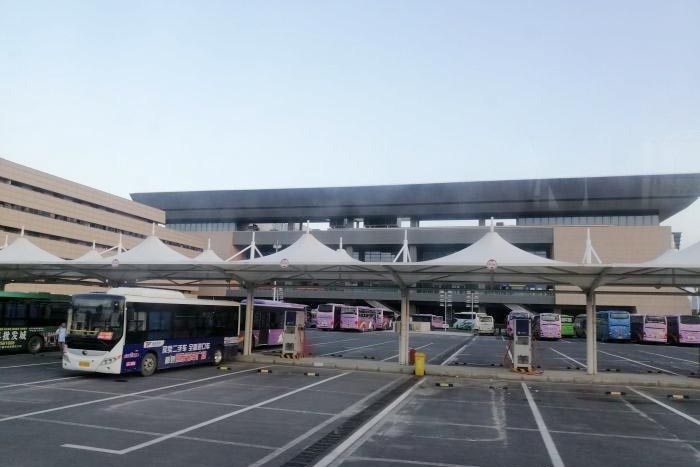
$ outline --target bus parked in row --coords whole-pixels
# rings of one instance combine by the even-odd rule
[[[580,314],[575,317],[573,325],[576,337],[582,338],[586,338],[586,314]]]
[[[596,328],[597,340],[606,341],[612,340],[619,341],[623,341],[630,340],[630,315],[627,311],[617,310],[608,310],[606,311],[598,311],[596,317]]]
[[[430,330],[445,330],[445,325],[444,318],[441,316],[430,314],[415,314],[411,316],[411,321],[416,322],[423,322],[430,323]]]
[[[255,348],[259,346],[269,346],[282,345],[282,341],[285,325],[289,322],[293,324],[296,322],[296,311],[305,311],[309,308],[305,305],[262,299],[254,299],[253,318],[253,339],[251,348]],[[247,303],[247,298],[241,302],[241,306],[245,307]]]
[[[477,321],[477,326],[475,332],[478,332],[480,334],[487,334],[494,335],[495,329],[494,321],[493,317],[484,313],[485,314],[479,314]]]
[[[394,312],[384,309],[379,308],[375,308],[375,324],[374,326],[375,330],[387,330],[392,329],[394,320]]]
[[[2,292],[0,294],[0,351],[7,351],[37,353],[47,348],[53,348],[57,347],[56,331],[60,324],[66,322],[70,305],[70,297],[66,295],[60,295],[45,293]]]
[[[458,312],[453,314],[454,321],[452,326],[457,329],[463,330],[470,331],[474,330],[477,326],[477,312]]]
[[[655,343],[667,343],[667,326],[666,317],[662,316],[642,315],[630,315],[630,330],[631,340],[638,343],[644,343],[648,342]]]
[[[340,320],[340,330],[351,330],[363,332],[368,331],[373,331],[375,328],[375,323],[376,311],[368,307],[355,306],[353,307],[346,307],[342,308]]]
[[[340,328],[341,316],[341,311],[347,308],[351,309],[354,308],[341,304],[323,304],[318,306],[318,310],[316,316],[316,328],[323,330],[336,330]]]
[[[700,316],[696,315],[672,315],[666,317],[667,321],[667,330],[669,343],[678,345],[689,344],[693,344],[700,345]]]
[[[561,329],[561,337],[575,337],[574,320],[573,316],[569,315],[562,314],[560,315]]]
[[[80,294],[73,296],[68,318],[66,344],[63,355],[63,368],[67,370],[116,374],[138,372],[145,376],[151,376],[156,370],[205,363],[220,364],[224,359],[237,353],[240,329],[240,307],[238,302],[191,299],[176,291],[139,288],[114,288],[104,293]]]
[[[536,339],[553,339],[557,340],[561,338],[561,326],[560,315],[556,313],[540,313],[534,317],[532,325],[533,335]]]

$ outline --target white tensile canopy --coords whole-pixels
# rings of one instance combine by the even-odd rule
[[[105,259],[96,249],[94,241],[92,248],[78,258],[71,260],[72,262],[89,263],[101,262]]]
[[[121,263],[139,264],[158,263],[181,263],[189,261],[191,259],[174,250],[163,243],[159,238],[154,235],[150,235],[135,247],[127,251],[118,253],[115,258]]]
[[[35,245],[22,234],[21,236],[16,238],[15,240],[0,251],[0,263],[29,263],[34,264],[52,262],[63,262],[64,260],[46,251]]]

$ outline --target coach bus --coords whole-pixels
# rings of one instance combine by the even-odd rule
[[[316,328],[323,330],[336,330],[340,328],[341,312],[344,309],[352,309],[353,307],[341,304],[323,304],[318,306],[318,311],[316,317]]]
[[[473,330],[477,327],[477,323],[478,317],[476,312],[458,312],[453,315],[454,319],[453,326],[456,329],[464,330],[469,331]]]
[[[627,311],[619,310],[609,310],[607,311],[601,311],[597,312],[596,321],[597,340],[606,341],[612,340],[621,341],[626,341],[630,339],[630,315]]]
[[[561,326],[560,315],[555,313],[540,313],[534,317],[532,325],[533,333],[534,337],[538,339],[553,339],[557,340],[561,338]]]
[[[662,316],[642,315],[630,315],[631,338],[634,342],[641,343],[667,343],[667,326],[666,317]]]
[[[586,314],[580,314],[575,317],[574,322],[574,329],[576,337],[580,337],[585,338],[586,336]]]
[[[670,343],[678,345],[689,344],[693,344],[700,345],[700,316],[696,315],[672,315],[667,317],[668,335],[668,339]]]
[[[561,329],[561,337],[575,337],[574,321],[574,317],[570,315],[565,315],[560,315]]]
[[[341,312],[340,325],[340,330],[351,330],[363,332],[368,331],[373,331],[375,327],[376,311],[372,308],[360,306],[355,306],[353,307],[343,307]]]
[[[282,345],[283,334],[288,315],[293,323],[296,318],[292,319],[292,314],[287,312],[308,311],[307,305],[282,302],[278,301],[261,299],[254,299],[253,318],[253,340],[251,349],[260,346],[269,346]],[[241,306],[245,307],[247,303],[247,298],[241,302]]]
[[[70,303],[70,296],[42,293],[0,292],[0,351],[7,351],[37,353],[47,348],[53,348],[57,346],[56,331],[60,324],[66,322]]]
[[[506,318],[506,333],[507,337],[512,338],[513,336],[513,330],[514,320],[517,318],[527,318],[532,319],[532,315],[529,311],[516,310],[509,313]]]
[[[410,320],[413,322],[425,322],[430,323],[430,330],[445,330],[445,324],[444,319],[442,316],[430,314],[415,314],[410,316]]]
[[[68,318],[68,329],[63,357],[63,368],[67,370],[115,374],[137,372],[144,376],[150,376],[158,370],[204,363],[219,364],[226,358],[233,356],[238,352],[240,307],[238,302],[192,299],[176,291],[139,288],[113,288],[104,293],[79,294],[73,296]]]

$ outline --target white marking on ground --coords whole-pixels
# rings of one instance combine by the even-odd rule
[[[477,335],[476,335],[468,342],[439,365],[444,366],[448,364],[458,356],[464,350],[470,346],[477,340],[479,336]]]
[[[74,379],[78,378],[82,378],[82,376],[74,376],[70,377],[64,377],[35,381],[20,383],[0,383],[4,385],[0,387],[0,389],[23,386],[29,386],[42,383],[60,381]]]
[[[354,432],[339,445],[315,464],[314,467],[325,467],[331,464],[352,446],[359,447],[360,444],[356,442],[362,437],[408,397],[418,386],[422,384],[423,380],[421,379],[402,394],[380,412]]]
[[[527,400],[534,417],[544,443],[552,463],[553,467],[564,467],[564,464],[553,440],[550,433],[547,428],[543,418],[533,398],[527,385],[523,381],[521,384]]]
[[[282,454],[327,426],[335,422],[341,418],[348,417],[358,411],[360,407],[396,382],[391,381],[366,396],[341,412],[337,414],[294,439],[250,465],[247,467],[259,467]]]
[[[659,356],[670,359],[677,360],[685,362],[688,362],[694,365],[700,365],[700,362],[698,361],[689,360],[665,355],[651,352],[645,351],[640,350],[641,353],[646,353],[646,354]]]
[[[668,373],[678,376],[682,376],[680,374],[672,371],[657,367],[638,361],[614,354],[600,350],[598,352],[624,360],[629,361],[633,363],[651,368]]]
[[[578,365],[584,368],[587,368],[587,365],[586,365],[571,357],[555,349],[550,347],[550,350],[562,356],[567,359],[572,361]]]
[[[188,427],[159,437],[121,450],[115,450],[81,445],[67,444],[63,444],[62,447],[84,450],[102,452],[111,454],[122,455],[160,443],[169,439],[175,438],[184,434],[229,418],[239,414],[244,413],[298,393],[310,388],[323,384],[349,374],[349,372],[345,372],[285,393],[260,402],[220,416]]]
[[[349,352],[355,350],[383,345],[389,343],[396,342],[392,340],[390,341],[386,341],[374,344],[344,349],[319,355],[321,357],[330,355],[335,354]]]
[[[396,354],[381,360],[382,361],[386,361],[390,360],[399,356],[399,354]],[[423,348],[427,347],[433,344],[432,342],[430,343],[416,348],[413,350],[419,350]]]
[[[660,401],[648,395],[629,386],[628,385],[628,389],[641,396],[672,412],[693,423],[700,426],[700,420],[697,419]]]
[[[268,366],[263,366],[215,376],[193,380],[186,382],[160,387],[104,398],[47,409],[1,418],[0,423],[7,421],[58,411],[74,408],[117,399],[130,397],[153,392],[205,381],[222,378],[233,375],[257,370],[261,368],[265,368]]]
[[[56,365],[62,363],[60,362],[48,362],[44,363],[26,364],[19,365],[5,366],[0,367],[0,369],[9,369],[14,368],[29,367],[33,366],[52,365]]]
[[[367,465],[374,465],[378,462],[381,463],[400,464],[415,465],[437,467],[481,467],[475,465],[457,464],[433,462],[419,461],[391,458],[366,457],[356,456],[347,457],[347,460],[367,462]]]

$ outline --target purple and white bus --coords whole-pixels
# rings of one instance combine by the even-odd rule
[[[426,322],[430,323],[431,330],[444,330],[445,326],[444,318],[441,316],[430,314],[415,314],[410,316],[412,322]]]
[[[340,328],[341,310],[346,307],[346,305],[338,304],[334,304],[323,304],[318,306],[318,310],[316,316],[316,328],[323,330],[336,330]]]
[[[665,317],[667,318],[668,339],[670,343],[678,345],[681,344],[693,344],[700,345],[700,316],[696,315],[674,315]]]
[[[367,307],[356,306],[352,307],[343,307],[341,312],[340,329],[345,330],[353,330],[362,332],[369,331],[373,331],[375,328],[375,319],[376,313],[374,309]]]
[[[288,316],[291,324],[295,323],[296,315],[287,311],[305,311],[309,308],[305,305],[261,299],[254,299],[253,318],[253,339],[252,348],[260,346],[269,346],[282,345],[283,335]],[[241,307],[245,308],[247,301],[245,298],[241,303]]]
[[[646,342],[667,343],[667,324],[666,317],[662,316],[642,315],[634,315],[630,315],[631,336],[631,340],[640,343]]]
[[[394,315],[392,311],[379,308],[375,308],[375,317],[374,326],[375,330],[388,330],[393,327]]]
[[[68,330],[61,364],[65,370],[114,374],[139,372],[144,376],[151,376],[156,370],[206,363],[218,365],[227,357],[233,357],[238,353],[240,308],[238,302],[187,298],[178,291],[140,288],[114,288],[104,293],[77,294],[72,297],[67,323]]]
[[[540,313],[534,317],[532,327],[534,336],[539,339],[561,339],[561,324],[560,315],[555,313]]]

